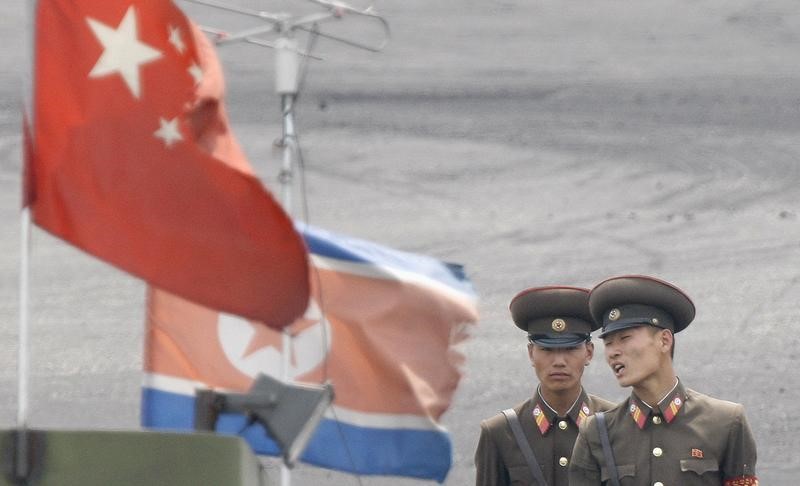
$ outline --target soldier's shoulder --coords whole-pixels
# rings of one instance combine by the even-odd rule
[[[502,411],[498,411],[497,413],[481,421],[481,428],[489,430],[498,430],[507,426],[507,420]],[[519,415],[524,408],[530,403],[529,399],[512,407],[511,408]]]
[[[739,403],[734,402],[713,397],[695,390],[686,388],[686,397],[688,402],[693,404],[695,408],[699,408],[704,412],[711,412],[731,417],[743,414],[743,405]]]
[[[603,412],[606,419],[607,426],[610,427],[618,420],[618,417],[625,414],[627,409],[626,401],[618,403],[608,401],[604,401],[610,406],[604,409],[599,408],[594,410],[594,413],[585,420],[580,423],[579,427],[580,433],[593,437],[597,436],[597,427],[595,423],[597,419],[596,417],[598,412]]]
[[[606,408],[599,408],[595,409],[593,414],[581,423],[580,429],[589,428],[596,429],[595,420],[596,422],[596,416],[598,412],[603,412],[605,417],[606,423],[610,427],[620,419],[618,418],[627,414],[627,399],[617,403],[606,400],[603,401],[608,405]]]
[[[593,412],[602,411],[607,411],[617,406],[617,403],[592,394],[587,394],[590,402],[590,406]]]

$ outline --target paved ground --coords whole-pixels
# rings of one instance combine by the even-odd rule
[[[677,283],[696,300],[697,321],[678,337],[677,368],[689,386],[745,405],[759,445],[759,475],[765,485],[791,485],[800,472],[800,431],[793,413],[800,396],[797,303],[800,292],[800,90],[800,9],[790,0],[573,1],[456,0],[378,2],[393,26],[393,43],[380,55],[317,44],[326,61],[310,66],[298,118],[305,153],[310,221],[320,226],[465,264],[480,294],[482,318],[465,350],[468,356],[465,379],[444,422],[454,435],[455,463],[446,485],[471,484],[478,420],[530,395],[533,375],[526,361],[523,337],[509,322],[506,305],[515,293],[526,286],[555,283],[589,286],[608,276],[623,273],[653,274]],[[32,244],[33,425],[127,427],[138,424],[143,285],[36,230]],[[0,4],[0,326],[0,425],[14,423],[19,216],[19,68],[24,62],[22,0]],[[235,47],[221,52],[228,73],[229,107],[238,136],[270,186],[274,186],[278,163],[270,143],[279,133],[276,101],[271,92],[271,52],[254,47]],[[359,484],[355,477],[303,467],[295,472],[295,484]],[[612,398],[624,397],[600,359],[588,369],[587,386]],[[362,478],[360,484],[381,486],[417,484],[400,478]]]

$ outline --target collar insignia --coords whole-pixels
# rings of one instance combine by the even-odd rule
[[[631,395],[629,411],[631,416],[636,423],[639,429],[643,429],[647,424],[647,419],[651,412],[662,415],[667,423],[671,423],[675,419],[686,400],[686,395],[682,385],[679,381],[678,384],[672,392],[668,395],[656,406],[651,408],[646,405],[634,394]]]
[[[532,412],[533,418],[538,427],[541,434],[543,435],[549,430],[550,426],[550,422],[546,417],[544,412],[541,408],[539,404],[537,403]]]
[[[580,426],[582,422],[586,419],[586,417],[590,415],[590,410],[588,406],[584,401],[581,406],[578,414],[576,418],[575,417],[575,422],[577,426]]]
[[[659,408],[661,409],[665,419],[666,419],[667,423],[671,423],[678,413],[684,403],[683,392],[682,388],[679,386],[672,394],[659,404]]]
[[[630,414],[634,421],[637,425],[639,429],[643,429],[646,423],[647,417],[648,414],[642,410],[643,409],[639,406],[632,400],[631,404],[629,408]]]

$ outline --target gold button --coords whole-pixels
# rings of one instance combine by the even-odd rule
[[[568,426],[567,422],[563,420],[558,423],[558,427],[562,430],[566,430]]]
[[[662,482],[656,482],[652,485],[655,486],[664,486]]]
[[[559,460],[559,465],[563,467],[566,467],[568,464],[568,459],[565,457],[561,457]]]
[[[661,417],[657,416],[653,416],[652,418],[652,422],[657,425],[662,423],[662,421]]]
[[[657,447],[653,449],[653,455],[656,457],[661,457],[663,453],[662,449],[658,447]]]

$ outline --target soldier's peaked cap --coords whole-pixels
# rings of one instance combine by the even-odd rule
[[[541,346],[555,348],[576,346],[588,340],[591,332],[599,327],[592,318],[588,305],[589,289],[565,286],[531,287],[520,292],[512,300],[509,306],[513,320],[517,327],[527,332],[531,341]]]
[[[596,285],[590,292],[589,305],[593,318],[602,328],[600,335],[601,338],[609,333],[632,327],[647,325],[668,329],[676,333],[686,328],[695,317],[695,306],[689,297],[681,290],[668,282],[652,277],[640,275],[625,275],[610,278]]]

